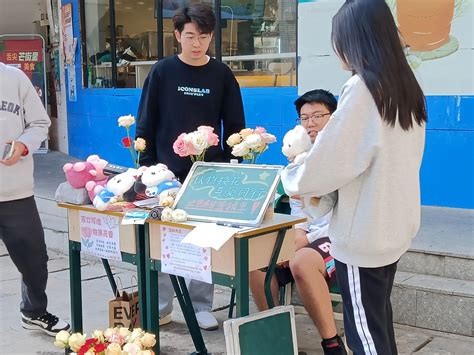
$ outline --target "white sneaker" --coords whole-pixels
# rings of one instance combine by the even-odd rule
[[[172,322],[171,312],[170,314],[160,316],[159,321],[159,325],[162,326],[166,325]]]
[[[21,324],[23,328],[30,330],[41,330],[51,336],[54,336],[62,330],[69,330],[70,326],[68,323],[62,320],[48,312],[43,313],[45,314],[39,316],[33,317],[28,317],[21,313]]]
[[[214,330],[218,329],[218,322],[217,320],[212,313],[204,311],[203,312],[199,312],[195,313],[198,324],[201,329],[206,330]]]

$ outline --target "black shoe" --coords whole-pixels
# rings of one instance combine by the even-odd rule
[[[344,344],[341,338],[337,335],[336,336],[330,339],[324,339],[321,343],[321,345],[323,349],[325,355],[347,355],[346,349]]]
[[[23,314],[21,316],[21,324],[23,328],[30,330],[41,330],[51,336],[54,336],[62,330],[69,330],[70,326],[68,323],[62,320],[48,312],[46,312],[40,316],[32,317],[28,317]]]

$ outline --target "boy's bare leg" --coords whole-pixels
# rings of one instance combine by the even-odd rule
[[[267,310],[268,306],[265,295],[264,288],[265,273],[259,270],[256,270],[249,273],[249,282],[253,297],[256,305],[259,311]],[[271,284],[271,287],[273,298],[275,305],[279,305],[278,293],[279,295],[278,284],[276,277],[273,277]]]
[[[298,289],[301,300],[305,308],[312,319],[319,332],[321,337],[327,339],[334,337],[337,333],[328,286],[325,277],[326,273],[326,269],[324,261],[321,255],[316,251],[310,248],[302,248],[297,251],[294,260],[290,262],[290,267]]]

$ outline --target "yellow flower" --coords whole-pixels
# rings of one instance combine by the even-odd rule
[[[146,143],[145,139],[141,138],[137,138],[134,142],[134,148],[137,152],[141,152],[145,151],[146,147]]]
[[[131,333],[129,329],[125,327],[120,327],[118,331],[118,335],[124,338],[124,339],[131,335]]]
[[[253,129],[247,128],[245,128],[240,131],[240,136],[241,134],[242,139],[244,139],[249,135],[253,133]]]
[[[136,355],[155,355],[153,354],[155,353],[150,350],[143,350],[139,351]]]
[[[105,339],[104,336],[103,332],[100,330],[94,330],[93,334],[91,335],[101,343],[103,343]]]
[[[254,148],[254,151],[257,153],[262,153],[267,150],[268,146],[265,142],[262,141],[258,147]]]
[[[73,333],[69,338],[68,342],[70,347],[72,351],[77,352],[78,352],[81,347],[85,344],[86,338],[86,334],[77,333]]]
[[[231,148],[237,144],[239,144],[242,140],[241,135],[239,133],[235,133],[231,135],[230,135],[226,142]]]
[[[134,124],[135,122],[135,117],[132,115],[128,115],[126,116],[120,116],[118,119],[118,126],[120,127],[124,127],[128,128]]]
[[[63,330],[56,334],[56,335],[54,343],[55,346],[65,349],[68,345],[68,342],[70,335],[71,334],[67,331]]]
[[[141,340],[143,345],[145,348],[149,348],[153,347],[156,343],[156,337],[154,334],[146,333],[145,333],[142,338]]]

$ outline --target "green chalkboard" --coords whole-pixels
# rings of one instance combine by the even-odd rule
[[[196,162],[193,166],[177,196],[174,208],[185,209],[190,219],[207,221],[211,221],[233,225],[242,225],[255,226],[260,224],[267,207],[271,201],[280,178],[281,166]]]
[[[232,319],[224,322],[224,332],[226,340],[226,345],[227,353],[238,355],[296,355],[298,350],[296,332],[294,310],[292,306],[282,306],[237,319]]]

